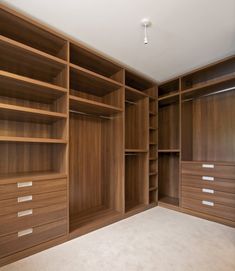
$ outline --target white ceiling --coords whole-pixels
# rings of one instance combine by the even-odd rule
[[[149,76],[158,81],[163,81],[193,69],[235,53],[235,0],[120,0],[115,1],[107,0],[10,0],[0,1],[6,3],[43,22],[50,25],[59,30],[96,49]],[[144,16],[150,18],[153,26],[149,30],[149,43],[146,47],[143,43],[143,30],[139,23]]]

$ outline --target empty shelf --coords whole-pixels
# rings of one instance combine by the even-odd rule
[[[0,110],[1,116],[0,114],[0,119],[9,120],[33,122],[42,123],[50,123],[59,120],[64,119],[68,116],[66,114],[48,111],[44,110],[28,108],[21,106],[12,105],[0,103]]]
[[[28,100],[38,102],[44,102],[48,103],[58,98],[67,93],[67,91],[65,88],[48,83],[22,76],[11,73],[4,71],[0,71],[0,85],[1,83],[0,95],[14,98],[25,99],[27,98]]]
[[[78,97],[70,95],[70,110],[95,115],[101,115],[106,116],[122,112],[122,109],[117,107],[94,101]]]
[[[0,136],[0,142],[20,142],[37,143],[60,144],[66,144],[67,142],[67,140],[62,139],[44,138],[40,138],[24,137],[20,137],[4,136]]]

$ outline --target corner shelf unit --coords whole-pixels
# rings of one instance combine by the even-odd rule
[[[235,132],[235,127],[232,121],[235,117],[234,105],[235,103],[235,57],[233,56],[209,65],[163,83],[159,87],[159,97],[158,101],[159,109],[159,127],[158,131],[159,145],[158,153],[159,157],[159,205],[191,213],[192,204],[185,209],[184,206],[189,206],[187,197],[185,179],[190,180],[189,175],[185,176],[182,172],[181,166],[190,165],[192,170],[199,163],[217,164],[221,162],[228,166],[230,163],[234,163],[235,152],[234,145],[231,141]],[[203,212],[198,206],[198,212],[194,212],[194,214],[201,216]],[[217,221],[221,218],[212,218]],[[191,193],[191,197],[197,197]]]

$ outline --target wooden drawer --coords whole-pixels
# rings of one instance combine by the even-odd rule
[[[214,216],[229,220],[234,221],[235,221],[235,208],[228,206],[223,205],[215,203],[211,206],[205,205],[211,203],[210,201],[208,202],[203,202],[202,200],[198,199],[189,198],[185,197],[182,197],[182,207],[188,209],[190,209],[194,211],[203,213]]]
[[[183,161],[182,166],[182,174],[192,175],[196,175],[222,178],[235,179],[235,165],[209,162],[198,162],[188,163],[190,162],[184,163]]]
[[[23,250],[39,244],[56,238],[66,234],[66,220],[61,220],[56,222],[55,222],[36,227],[30,228],[25,228],[21,231],[10,234],[3,237],[0,237],[0,258],[5,257],[9,255]]]
[[[191,198],[208,201],[218,204],[226,205],[227,206],[234,207],[235,209],[235,194],[222,192],[211,189],[206,188],[198,188],[186,186],[182,186],[182,197]]]
[[[24,196],[50,192],[64,190],[68,189],[67,188],[67,180],[65,179],[53,179],[49,180],[43,180],[23,181],[17,182],[13,180],[14,181],[9,181],[9,180],[0,182],[0,200],[15,198]]]
[[[183,186],[187,186],[201,188],[201,189],[204,188],[212,189],[223,192],[234,193],[235,195],[235,179],[224,179],[216,177],[207,176],[193,175],[182,175],[182,184]]]
[[[67,196],[66,191],[55,191],[57,192],[52,192],[48,193],[31,195],[29,194],[25,196],[0,201],[0,216],[4,215],[8,215],[12,213],[15,213],[29,209],[32,209],[45,207],[53,205],[64,202],[66,202]]]
[[[7,215],[4,215],[0,216],[0,236],[6,235],[23,230],[26,228],[29,228],[49,223],[58,220],[66,218],[67,212],[67,202],[65,201],[58,204],[53,205],[40,208],[25,209],[24,211],[12,213]]]

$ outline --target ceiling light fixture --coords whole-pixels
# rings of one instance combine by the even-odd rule
[[[147,46],[148,42],[147,28],[151,26],[151,21],[147,18],[145,18],[141,20],[141,24],[144,28],[144,44],[146,44]]]

